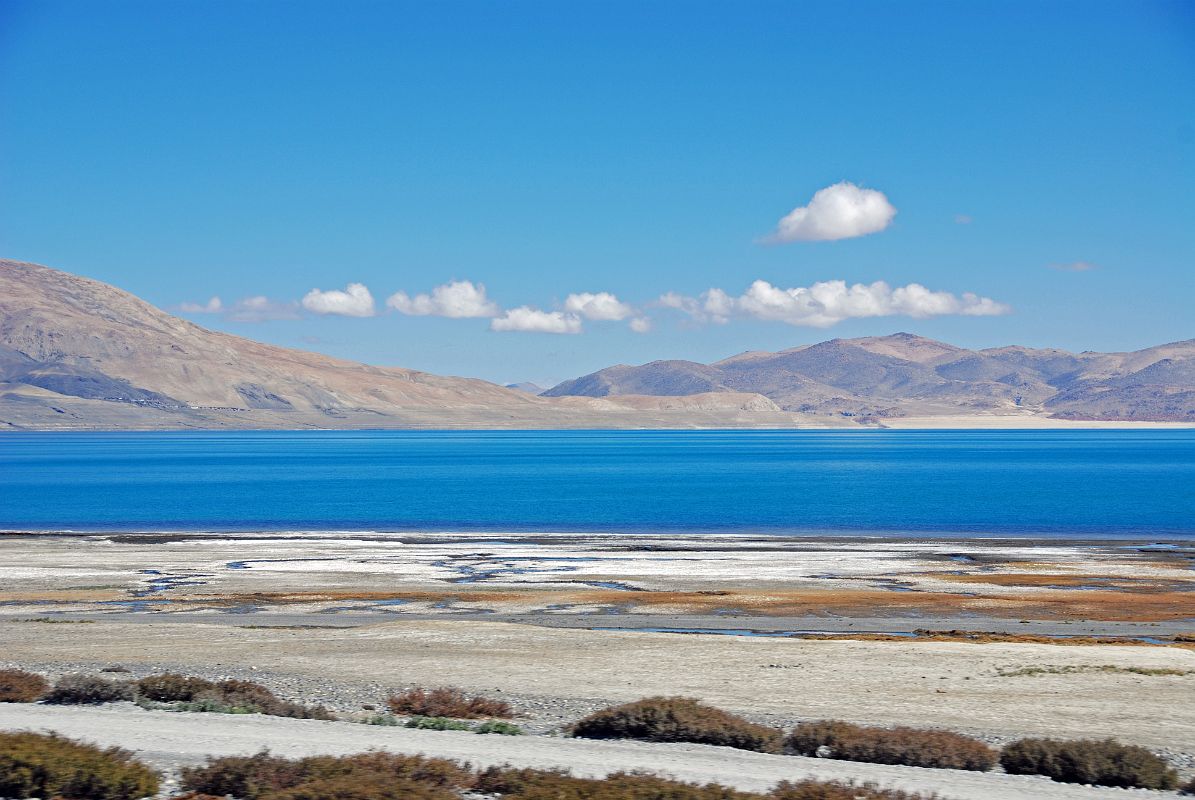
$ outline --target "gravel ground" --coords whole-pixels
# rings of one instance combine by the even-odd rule
[[[257,716],[175,713],[143,710],[126,703],[99,708],[51,707],[28,704],[0,704],[0,729],[46,730],[99,743],[127,747],[158,768],[172,770],[184,764],[200,763],[206,755],[250,754],[266,748],[279,755],[347,754],[372,748],[453,758],[479,766],[506,764],[540,768],[563,767],[582,777],[599,777],[615,770],[644,769],[689,781],[718,782],[745,790],[763,791],[780,781],[808,778],[864,781],[915,792],[936,792],[951,800],[1110,800],[1114,798],[1175,796],[1171,793],[1087,787],[1055,783],[1039,777],[926,769],[763,754],[699,745],[579,740],[556,737],[481,736],[463,732],[437,732]]]

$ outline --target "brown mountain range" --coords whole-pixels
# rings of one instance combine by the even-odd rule
[[[676,360],[612,367],[559,385],[540,396],[474,379],[439,376],[402,368],[373,366],[265,344],[209,330],[166,313],[113,286],[38,265],[0,259],[0,429],[231,429],[770,427],[894,424],[932,417],[965,427],[1067,420],[1195,421],[1195,340],[1119,354],[1080,353],[1012,347],[973,351],[907,334],[826,342],[773,353],[746,353],[709,365]]]

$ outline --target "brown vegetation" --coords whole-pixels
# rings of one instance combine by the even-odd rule
[[[653,697],[597,711],[574,724],[570,731],[574,737],[597,739],[633,739],[658,742],[687,742],[718,745],[753,751],[774,753],[780,751],[783,735],[778,729],[756,724],[730,713],[705,705],[694,699],[683,697]]]
[[[153,701],[164,702],[193,701],[203,692],[216,689],[215,683],[201,678],[171,673],[157,674],[140,679],[137,683],[137,689],[140,695]]]
[[[437,717],[457,719],[510,718],[514,716],[513,708],[504,701],[478,696],[469,696],[459,689],[447,687],[428,690],[418,688],[405,691],[388,698],[386,703],[390,713],[399,716]]]
[[[42,699],[46,704],[96,705],[135,699],[135,685],[131,682],[109,680],[98,676],[72,673],[60,678]]]
[[[603,779],[578,779],[561,770],[523,769],[495,766],[474,774],[467,766],[448,760],[373,752],[354,756],[284,759],[261,753],[255,756],[210,759],[205,767],[183,769],[182,787],[190,792],[176,800],[211,800],[228,796],[241,800],[458,800],[463,793],[515,800],[932,800],[923,796],[865,786],[814,781],[784,782],[768,793],[743,792],[716,784],[698,785],[642,773],[615,773]]]
[[[1135,746],[1123,745],[1113,740],[1081,740],[1071,741],[1027,738],[1008,744],[1001,753],[1000,762],[1005,771],[1011,774],[1040,774],[1061,782],[1087,784],[1127,788],[1172,789],[1178,786],[1178,774],[1161,759],[1146,749]]]
[[[785,741],[786,749],[801,755],[814,756],[824,754],[828,757],[845,760],[898,765],[983,771],[992,769],[997,762],[997,753],[991,747],[973,738],[947,731],[917,729],[905,727],[887,728],[861,726],[841,721],[828,720],[799,724]]]
[[[49,683],[41,675],[18,669],[5,669],[0,671],[0,702],[15,703],[26,703],[35,702],[45,695],[49,688]]]
[[[115,748],[103,749],[56,736],[31,733],[0,733],[0,798],[69,798],[73,800],[133,800],[156,794],[159,786],[157,774],[125,751]]]

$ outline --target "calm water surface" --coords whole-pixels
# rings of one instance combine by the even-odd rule
[[[1127,431],[373,432],[0,433],[0,528],[96,530],[378,530],[845,533],[1195,538],[1195,430]]]

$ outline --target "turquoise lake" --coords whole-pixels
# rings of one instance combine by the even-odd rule
[[[1195,538],[1195,430],[1089,431],[588,431],[48,433],[0,434],[0,530],[155,530],[544,531],[1002,536],[1006,535],[1075,538]]]

